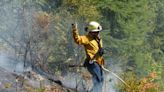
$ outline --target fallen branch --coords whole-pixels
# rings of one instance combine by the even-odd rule
[[[68,67],[85,67],[82,65],[76,65],[72,64],[74,65],[68,65]]]

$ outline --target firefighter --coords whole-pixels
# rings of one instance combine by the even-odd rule
[[[93,87],[91,91],[92,92],[102,92],[103,80],[103,73],[102,68],[104,65],[103,53],[104,53],[102,46],[102,39],[100,37],[100,31],[102,31],[102,27],[98,22],[92,21],[90,22],[89,22],[85,29],[86,33],[87,32],[89,33],[85,35],[79,35],[77,27],[77,24],[72,24],[72,33],[75,43],[80,44],[78,45],[83,45],[86,53],[86,58],[84,63],[84,67],[88,68],[87,69],[91,74],[92,75]]]

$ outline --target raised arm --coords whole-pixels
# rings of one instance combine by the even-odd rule
[[[80,36],[77,28],[77,24],[72,24],[72,33],[74,40],[77,44],[82,45],[88,44],[89,40],[88,40],[87,36],[83,35],[85,36]]]

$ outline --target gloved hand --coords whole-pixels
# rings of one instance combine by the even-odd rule
[[[105,49],[101,48],[99,50],[99,55],[102,56],[103,56],[104,52],[104,50]]]
[[[85,67],[87,67],[95,63],[97,61],[95,60],[88,60],[90,61],[85,61],[83,65]]]
[[[73,30],[77,29],[77,23],[73,23],[75,24],[72,24],[72,28]]]
[[[89,64],[92,64],[97,61],[95,60],[91,60],[90,59]]]

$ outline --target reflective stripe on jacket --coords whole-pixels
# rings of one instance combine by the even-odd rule
[[[77,29],[73,29],[72,32],[74,40],[77,44],[82,45],[84,46],[86,54],[87,57],[88,55],[90,59],[92,59],[96,53],[97,53],[99,49],[98,42],[97,43],[96,39],[94,39],[91,35],[87,34],[87,35],[80,36]],[[99,65],[104,65],[104,61],[103,57],[97,54],[94,59],[96,60]],[[100,47],[102,47],[102,40],[100,40]]]

